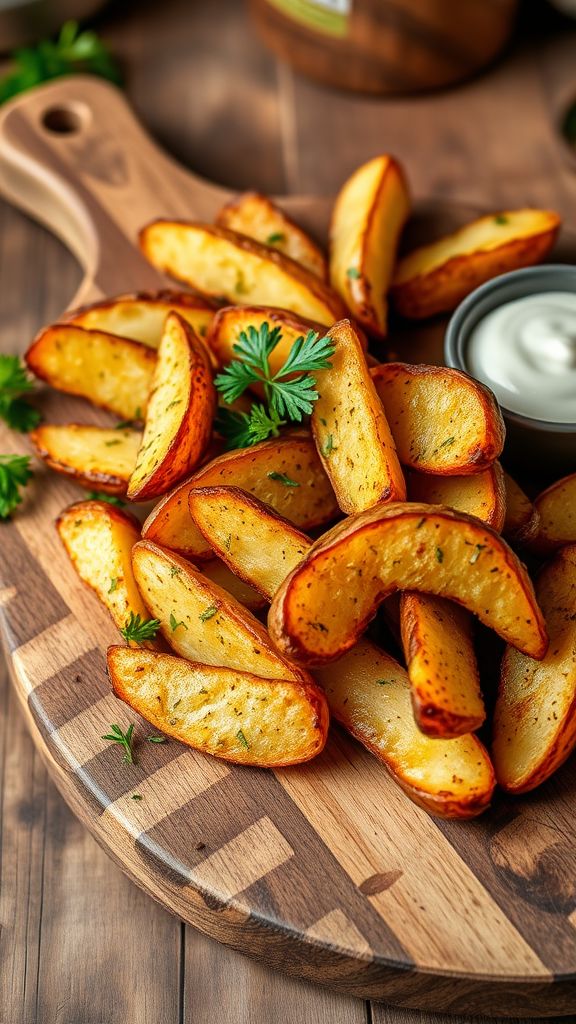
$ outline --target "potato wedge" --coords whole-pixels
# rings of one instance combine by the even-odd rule
[[[247,582],[232,571],[224,561],[214,557],[211,561],[203,562],[202,571],[204,575],[230,594],[242,605],[252,611],[258,611],[264,608],[267,603],[266,598]]]
[[[415,720],[420,730],[430,737],[452,738],[476,731],[485,720],[485,711],[473,641],[471,617],[468,611],[452,602],[425,594],[409,592],[401,594],[400,617],[402,640],[410,683]]]
[[[150,615],[160,620],[162,632],[170,646],[179,655],[190,660],[250,672],[265,678],[290,680],[310,678],[299,667],[290,663],[273,645],[264,626],[229,593],[205,576],[191,563],[147,541],[140,541],[134,548],[132,554],[134,576]]]
[[[272,768],[302,763],[314,757],[322,750],[328,734],[329,714],[324,696],[316,686],[305,681],[264,679],[248,672],[195,663],[170,655],[113,646],[108,649],[107,664],[114,693],[157,729],[195,749],[233,763]]]
[[[287,576],[311,547],[311,542],[308,537],[253,496],[235,487],[220,486],[191,489],[188,496],[190,513],[211,548],[233,572],[258,590],[265,598],[270,599]]]
[[[170,313],[167,317],[163,334],[158,351],[158,359],[153,378],[143,437],[134,469],[129,482],[127,494],[131,500],[142,501],[166,492],[200,462],[211,441],[213,420],[216,407],[216,396],[207,352],[188,323],[175,313]]]
[[[522,546],[528,544],[535,539],[540,527],[540,516],[535,506],[518,484],[506,471],[504,477],[506,505],[506,511],[505,520],[502,532],[505,537],[510,543]]]
[[[398,262],[392,283],[391,296],[394,307],[402,316],[412,319],[421,319],[452,310],[475,288],[494,277],[509,271],[541,262],[552,248],[561,223],[558,214],[552,211],[533,209],[519,209],[484,216],[468,224],[451,234],[413,251]]]
[[[314,376],[319,397],[314,404],[311,420],[312,433],[325,470],[331,481],[341,510],[347,514],[361,512],[380,501],[406,499],[406,487],[388,422],[371,376],[357,333],[349,320],[342,320],[327,332],[334,346],[330,369],[316,371]]]
[[[465,476],[443,476],[411,472],[408,478],[408,491],[410,500],[429,504],[444,505],[477,517],[488,524],[498,533],[502,533],[506,511],[506,497],[503,471],[499,462],[495,462],[490,466],[481,472]]]
[[[550,637],[548,653],[542,661],[536,661],[508,647],[503,658],[500,687],[494,715],[493,751],[497,780],[506,791],[516,793],[527,792],[543,782],[564,762],[576,745],[576,544],[565,546],[542,571],[536,585],[536,593],[545,617]]]
[[[534,506],[539,517],[539,522],[537,534],[530,543],[531,550],[540,555],[547,555],[564,545],[576,543],[576,472],[559,480],[544,491],[535,499]]]
[[[108,429],[78,424],[55,425],[43,424],[30,433],[30,438],[39,457],[52,469],[72,479],[81,486],[89,489],[94,488],[109,494],[125,495],[129,479],[134,468],[142,437],[142,432],[129,429]]]
[[[327,667],[316,670],[315,674],[324,687],[332,715],[382,762],[411,799],[431,813],[446,818],[472,818],[483,812],[489,805],[495,784],[493,768],[485,748],[475,736],[469,735],[453,739],[432,739],[422,734],[415,724],[411,706],[409,681],[405,671],[393,658],[363,638],[349,652]]]
[[[295,433],[241,450],[225,453],[203,467],[190,478],[161,500],[144,523],[142,536],[187,557],[203,560],[212,557],[213,553],[189,514],[188,495],[193,487],[226,486],[238,486],[270,506],[297,527],[309,529],[331,522],[339,515],[339,509],[330,482],[323,469],[312,438],[304,433]]]
[[[318,540],[274,596],[268,619],[270,634],[281,652],[304,664],[315,665],[330,661],[351,648],[373,617],[380,603],[395,590],[413,590],[449,598],[463,605],[508,642],[534,657],[543,658],[548,644],[544,621],[526,570],[512,550],[492,529],[474,518],[444,507],[410,503],[395,503],[379,506],[343,521]]]
[[[58,390],[85,398],[97,406],[103,407],[124,420],[141,420],[146,411],[157,354],[140,343],[101,331],[84,329],[75,325],[63,323],[48,327],[39,334],[25,355],[27,366],[35,376],[46,381]]]
[[[383,338],[387,332],[388,307],[387,294],[393,274],[399,237],[409,214],[410,201],[406,179],[400,164],[391,156],[383,155],[369,161],[356,170],[343,186],[335,201],[330,230],[330,281],[352,314],[368,332]]]
[[[374,368],[370,372],[383,405],[401,463],[417,471],[445,475],[465,475],[481,471],[498,459],[504,446],[505,430],[501,412],[494,396],[489,389],[460,371],[442,367],[396,363],[387,363]]]
[[[90,500],[75,503],[63,511],[56,520],[56,527],[68,555],[78,575],[97,595],[119,629],[123,628],[131,613],[145,619],[150,618],[135,581],[132,569],[132,549],[140,536],[139,523],[132,515],[107,502]],[[145,646],[154,648],[158,646],[155,641],[146,641]]]
[[[198,337],[205,338],[215,313],[215,307],[205,299],[188,293],[166,290],[127,294],[104,300],[70,311],[64,317],[64,321],[88,329],[94,329],[137,341],[154,349],[159,347],[166,318],[171,311],[176,312],[193,328]]]
[[[215,223],[219,226],[249,237],[284,254],[324,280],[328,277],[327,261],[320,247],[278,206],[267,196],[254,192],[245,192],[229,202],[219,211]]]
[[[290,310],[303,317],[329,325],[345,315],[345,310],[337,294],[315,275],[303,269],[299,264],[278,252],[251,239],[223,228],[198,223],[158,220],[145,227],[140,234],[140,246],[145,256],[158,268],[206,295],[224,299],[238,305],[267,304]]]

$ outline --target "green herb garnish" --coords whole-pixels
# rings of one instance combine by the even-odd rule
[[[160,620],[153,618],[145,620],[141,619],[140,615],[130,612],[129,618],[126,621],[125,626],[120,630],[121,634],[127,642],[131,641],[140,644],[146,641],[154,639],[160,626]]]
[[[119,445],[122,443],[121,439],[113,439],[115,440],[111,440],[104,442],[104,443],[106,447],[110,447]]]
[[[237,738],[245,749],[250,749],[250,745],[247,740],[241,728],[236,734]]]
[[[470,559],[468,563],[472,565],[477,562],[480,556],[482,551],[486,548],[486,545],[480,544],[475,545],[475,550]]]
[[[494,222],[499,225],[504,225],[508,223],[509,219],[506,215],[502,214],[499,214],[494,217]]]
[[[146,737],[147,742],[158,744],[166,743],[166,738],[162,736],[156,735],[150,735]]]
[[[188,627],[183,621],[177,621],[177,620],[173,613],[171,613],[169,621],[172,632],[174,632],[178,627],[183,626],[187,631]]]
[[[346,272],[346,276],[351,279],[358,280],[361,276],[360,271],[355,267],[349,267]]]
[[[326,439],[323,443],[322,448],[322,453],[325,457],[329,457],[334,450],[337,450],[334,445],[333,440],[333,435],[329,434]]]
[[[300,484],[289,477],[285,474],[274,471],[268,472],[267,476],[271,479],[279,482],[288,487],[299,487]]]
[[[178,576],[182,573],[182,568],[178,566],[171,566],[170,569],[170,574],[171,578]]]
[[[30,393],[34,387],[33,383],[28,375],[25,367],[18,356],[0,354],[0,418],[4,420],[10,428],[23,433],[31,431],[37,426],[41,418],[40,412],[23,399],[22,395]]]
[[[98,491],[89,491],[86,495],[86,500],[103,501],[115,506],[124,507],[126,503],[119,498],[113,495]]]
[[[440,563],[444,562],[443,561],[444,555],[443,551],[440,547],[436,547],[436,560]]]
[[[215,429],[225,441],[227,450],[248,447],[267,439],[271,436],[278,437],[280,432],[279,428],[285,425],[285,421],[272,412],[268,413],[263,405],[254,403],[249,413],[239,412],[220,407],[215,420]]]
[[[30,468],[30,457],[26,456],[6,455],[0,455],[0,520],[7,520],[13,511],[23,500],[19,489],[27,484],[32,475]]]
[[[139,801],[143,799],[142,795],[138,793],[134,793],[133,795],[132,793],[131,799]]]
[[[120,578],[111,578],[110,581],[110,586],[108,591],[108,595],[109,594],[113,593],[117,589],[119,581]]]
[[[270,234],[266,239],[265,244],[272,246],[278,243],[283,243],[286,239],[285,233],[277,231]]]
[[[380,679],[375,681],[376,685],[380,685],[381,686],[390,684],[394,681],[391,679]]]
[[[211,605],[201,613],[200,613],[199,617],[200,621],[204,622],[209,620],[217,614],[218,608],[216,605]]]
[[[135,764],[132,747],[132,740],[134,728],[134,724],[130,724],[125,734],[117,723],[110,726],[111,732],[102,736],[103,739],[120,744],[124,749],[123,762],[130,764]]]

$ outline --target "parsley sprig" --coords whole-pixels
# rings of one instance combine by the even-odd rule
[[[289,422],[301,422],[304,415],[309,415],[318,396],[312,374],[317,370],[330,368],[334,347],[329,337],[321,337],[314,330],[297,338],[281,367],[273,373],[270,363],[270,356],[282,338],[281,327],[271,328],[266,321],[258,329],[252,325],[240,333],[238,342],[232,348],[239,358],[231,361],[215,379],[215,384],[226,404],[230,405],[255,383],[263,387],[265,403],[254,403],[249,413],[221,409],[215,425],[231,448],[246,447],[272,436],[278,436],[280,427]]]
[[[132,741],[134,729],[134,724],[130,724],[125,734],[118,724],[112,724],[110,727],[110,733],[102,736],[103,739],[120,744],[124,749],[125,752],[122,759],[124,763],[133,764],[134,760],[132,745]]]
[[[30,457],[24,456],[0,455],[0,519],[4,520],[9,518],[14,509],[21,503],[22,499],[19,488],[25,486],[33,474],[30,468]]]
[[[140,644],[148,640],[154,639],[160,626],[160,620],[154,618],[143,620],[140,615],[130,612],[129,618],[126,621],[124,627],[120,630],[121,634],[127,642],[134,642]]]
[[[0,354],[0,416],[10,428],[22,432],[28,432],[37,426],[41,418],[39,411],[32,406],[20,396],[30,393],[34,386],[32,381],[28,375],[25,367],[18,356]]]

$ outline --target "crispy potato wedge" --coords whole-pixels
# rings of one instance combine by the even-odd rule
[[[215,313],[215,307],[205,299],[183,292],[163,290],[156,292],[146,292],[121,295],[113,298],[102,300],[69,312],[64,317],[64,321],[88,329],[99,330],[136,341],[155,349],[159,346],[167,315],[171,312],[177,312],[194,330],[198,337],[205,338]]]
[[[325,470],[331,481],[341,510],[347,514],[361,512],[380,501],[406,499],[406,486],[389,426],[356,332],[349,319],[333,325],[328,334],[334,346],[330,369],[315,371],[314,376],[319,397],[314,404],[311,420],[312,433]]]
[[[264,598],[271,599],[279,586],[310,548],[311,542],[308,537],[253,496],[236,487],[219,486],[190,489],[188,498],[191,515],[211,548],[234,573],[257,589]]]
[[[142,501],[166,492],[200,462],[211,441],[213,420],[216,407],[216,395],[206,349],[187,322],[175,313],[170,313],[166,320],[164,331],[158,350],[158,359],[153,378],[143,437],[134,469],[129,482],[127,494],[131,500]]]
[[[108,494],[125,495],[129,479],[134,468],[142,437],[142,432],[129,429],[108,429],[78,424],[55,425],[43,424],[30,433],[30,438],[39,457],[52,469],[72,479],[82,487],[95,488]]]
[[[532,265],[543,260],[553,246],[561,223],[558,214],[552,211],[533,209],[520,209],[483,216],[451,234],[413,251],[398,262],[392,283],[391,296],[395,308],[401,315],[411,319],[421,319],[452,310],[475,288],[494,277],[511,270]]]
[[[502,665],[500,688],[494,715],[493,754],[498,783],[506,790],[515,793],[527,792],[543,782],[564,762],[576,745],[576,544],[565,546],[542,571],[536,585],[536,592],[545,617],[550,637],[548,653],[542,661],[535,661],[512,648],[507,648]]]
[[[233,571],[229,567],[224,561],[218,558],[202,563],[202,571],[204,575],[233,596],[240,604],[252,611],[259,611],[266,606],[267,600],[262,594]]]
[[[474,650],[471,618],[468,611],[452,602],[425,594],[409,592],[401,594],[400,611],[401,635],[410,682],[415,720],[421,731],[432,737],[452,738],[476,731],[485,720],[485,709],[480,687],[480,679]]]
[[[502,532],[506,511],[506,496],[503,469],[498,461],[477,474],[461,476],[444,476],[411,472],[408,478],[408,491],[410,500],[429,504],[444,505],[477,517],[488,524],[498,533]]]
[[[464,373],[453,369],[435,366],[388,363],[371,369],[372,378],[383,405],[401,463],[415,470],[442,475],[464,475],[479,472],[498,459],[504,446],[505,430],[501,412],[494,396],[490,390]]]
[[[151,616],[160,620],[162,633],[175,652],[190,660],[250,672],[265,678],[290,680],[311,678],[297,666],[290,663],[273,645],[264,626],[228,592],[204,575],[191,563],[147,541],[140,541],[134,548],[132,554],[135,579]]]
[[[229,202],[219,211],[215,223],[219,226],[249,237],[260,243],[275,249],[302,265],[306,269],[325,280],[328,275],[327,261],[320,247],[278,206],[267,196],[254,192],[245,192]]]
[[[544,621],[526,570],[509,546],[489,527],[472,517],[444,507],[410,503],[379,505],[344,521],[319,539],[278,590],[271,605],[268,621],[271,636],[281,652],[301,663],[312,665],[328,662],[345,652],[354,644],[373,617],[380,603],[395,590],[414,590],[452,599],[467,608],[508,642],[534,657],[543,658],[548,644]]]
[[[203,560],[212,557],[213,552],[190,516],[187,497],[192,488],[215,486],[238,486],[270,506],[297,527],[311,529],[334,520],[339,514],[339,508],[329,480],[323,469],[312,438],[304,433],[297,433],[273,440],[263,442],[250,448],[226,453],[213,460],[161,500],[144,523],[142,536],[187,557]]]
[[[56,520],[56,527],[68,555],[78,575],[92,589],[109,612],[119,630],[124,626],[131,613],[145,619],[149,617],[134,578],[132,567],[132,548],[140,537],[139,523],[132,515],[107,502],[90,500],[74,503],[62,512]],[[154,648],[158,645],[153,641],[146,641],[145,646]]]
[[[533,503],[513,478],[505,471],[504,476],[506,507],[505,521],[502,532],[505,537],[511,544],[526,545],[536,538],[540,524],[540,515]]]
[[[101,331],[84,329],[75,325],[63,323],[48,327],[39,334],[25,355],[25,360],[31,372],[58,390],[85,398],[126,420],[140,420],[146,411],[157,355],[145,345]]]
[[[346,314],[339,298],[327,284],[281,253],[244,236],[220,227],[190,222],[156,220],[140,232],[140,246],[145,256],[158,268],[206,295],[224,299],[238,305],[265,304],[287,309],[303,317],[328,326]]]
[[[333,211],[330,232],[330,281],[352,314],[367,331],[381,337],[386,336],[388,313],[387,293],[393,274],[399,237],[409,214],[410,200],[404,172],[398,162],[391,156],[383,155],[369,161],[356,170],[343,186],[336,199]]]
[[[534,506],[539,518],[538,530],[535,537],[531,540],[530,547],[536,554],[547,555],[553,552],[563,545],[576,543],[576,472],[559,480],[544,491],[535,499]]]
[[[341,658],[315,673],[324,687],[331,712],[340,723],[382,762],[411,799],[431,813],[440,817],[467,819],[482,813],[490,803],[495,783],[493,769],[486,750],[475,736],[469,735],[453,739],[432,739],[422,734],[415,724],[411,705],[409,681],[404,669],[386,653],[363,639]]]
[[[107,664],[114,693],[156,728],[191,747],[233,763],[273,768],[301,763],[314,757],[323,749],[328,733],[329,715],[325,697],[316,686],[303,680],[265,679],[248,672],[190,662],[172,655],[114,646],[108,649]]]

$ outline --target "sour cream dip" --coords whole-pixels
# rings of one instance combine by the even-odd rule
[[[488,385],[504,408],[527,417],[562,424],[576,424],[576,292],[551,291],[528,295],[506,302],[484,315],[470,332],[466,350],[467,368],[472,375]]]

